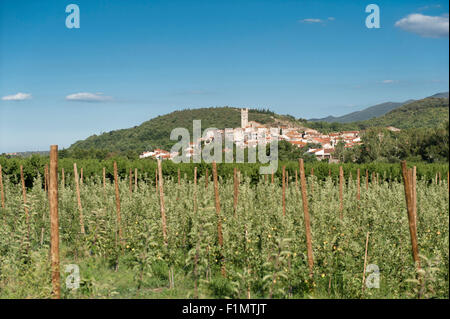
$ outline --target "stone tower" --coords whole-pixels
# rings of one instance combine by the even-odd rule
[[[248,125],[248,108],[244,108],[246,109],[241,109],[241,126],[242,128],[246,128]]]

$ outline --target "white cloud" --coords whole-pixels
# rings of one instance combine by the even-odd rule
[[[2,97],[2,100],[7,101],[21,101],[29,99],[31,99],[31,94],[25,93],[20,93],[19,91],[19,93],[12,95],[10,95]]]
[[[408,17],[403,18],[395,23],[395,26],[409,32],[415,33],[423,37],[439,38],[440,37],[449,37],[449,19],[448,15],[442,16],[429,16],[415,13],[407,16]]]
[[[89,102],[100,102],[111,101],[112,97],[108,96],[104,96],[103,93],[96,93],[80,92],[82,93],[77,93],[68,95],[66,96],[66,100],[70,101]]]
[[[328,17],[328,20],[333,21],[336,19],[333,17]]]
[[[320,19],[311,18],[307,18],[307,19],[300,20],[300,22],[307,23],[320,23],[324,22]]]

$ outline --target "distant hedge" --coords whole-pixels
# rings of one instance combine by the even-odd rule
[[[118,173],[121,178],[127,178],[130,170],[138,169],[138,176],[140,180],[154,181],[157,162],[151,159],[131,160],[124,158],[118,158],[105,160],[64,158],[59,160],[59,171],[64,168],[66,179],[73,175],[73,164],[77,162],[78,172],[82,167],[84,179],[102,175],[103,166],[106,170],[106,177],[113,181],[113,162],[116,161],[118,166]],[[350,163],[332,164],[316,161],[318,162],[305,162],[305,170],[306,176],[310,176],[312,167],[315,175],[318,179],[327,179],[331,170],[331,177],[336,178],[339,173],[339,166],[342,165],[346,180],[351,174],[353,179],[356,179],[358,167],[361,172],[361,176],[365,176],[365,170],[369,171],[369,180],[372,180],[372,173],[378,174],[379,178],[386,181],[397,179],[401,180],[401,169],[400,164],[380,163],[356,164]],[[20,179],[20,165],[23,165],[24,176],[27,187],[32,187],[34,179],[39,175],[43,176],[45,164],[49,164],[49,157],[35,156],[27,158],[12,158],[0,157],[0,162],[4,178],[8,178],[14,183],[18,183]],[[193,179],[194,167],[198,168],[198,177],[204,176],[207,167],[211,178],[212,165],[205,163],[196,164],[192,163],[177,164],[170,161],[163,161],[163,173],[165,177],[177,178],[179,168],[182,178]],[[237,167],[241,174],[251,179],[254,184],[265,177],[259,174],[259,168],[262,164],[256,163],[252,164],[248,163],[230,164],[218,164],[218,175],[223,179],[233,178],[233,167]],[[432,181],[438,172],[442,179],[446,179],[449,168],[449,163],[435,163],[431,164],[425,163],[407,163],[411,167],[415,165],[417,169],[417,178]],[[298,168],[298,161],[278,162],[278,169],[274,175],[279,182],[282,172],[282,165],[286,167],[291,180],[295,180],[295,172]]]

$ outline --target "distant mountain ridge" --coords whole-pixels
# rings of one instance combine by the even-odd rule
[[[334,122],[341,123],[346,123],[364,121],[383,116],[391,111],[400,107],[413,102],[416,101],[411,99],[403,102],[387,102],[375,105],[364,109],[360,111],[356,111],[339,117],[330,116],[323,118],[315,118],[307,121],[314,122],[326,122],[330,123]],[[436,98],[449,98],[449,92],[441,92],[443,93],[437,93],[429,97]]]

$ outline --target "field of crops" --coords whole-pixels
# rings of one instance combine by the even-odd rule
[[[308,262],[304,215],[300,179],[291,173],[283,188],[279,175],[263,177],[256,184],[242,173],[235,187],[234,178],[218,178],[219,203],[217,208],[212,175],[199,177],[196,183],[189,176],[167,177],[163,180],[164,221],[161,212],[161,198],[155,180],[140,178],[144,172],[138,172],[138,178],[118,178],[120,213],[119,220],[114,181],[104,181],[100,170],[97,176],[85,177],[79,184],[80,198],[78,202],[74,175],[66,173],[63,182],[60,170],[59,187],[59,225],[61,269],[61,298],[401,298],[449,298],[449,203],[448,180],[444,178],[435,181],[417,178],[417,229],[421,268],[417,270],[413,261],[403,182],[372,177],[367,185],[362,171],[359,201],[357,197],[357,180],[346,175],[341,200],[338,175],[321,178],[308,174],[306,187],[311,225],[313,267],[311,276]],[[4,208],[0,208],[0,298],[50,298],[52,290],[50,254],[50,229],[49,204],[44,177],[39,175],[27,190],[25,206],[21,183],[3,173]],[[66,265],[78,265],[81,285],[76,289],[69,289],[65,283],[73,280],[73,273],[65,272]],[[379,288],[363,286],[364,264],[378,267],[379,273],[373,272],[373,266],[367,268],[366,278],[373,280],[373,275],[379,275]]]

